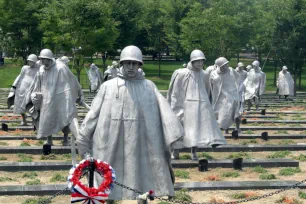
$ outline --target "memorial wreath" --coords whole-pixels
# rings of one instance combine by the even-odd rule
[[[114,169],[107,163],[102,161],[93,159],[95,167],[95,171],[101,175],[104,179],[98,188],[93,187],[89,187],[83,184],[80,180],[86,169],[88,169],[92,161],[87,160],[83,160],[78,164],[70,169],[68,179],[68,187],[72,190],[71,199],[71,203],[74,203],[84,201],[83,203],[94,204],[104,203],[108,199],[108,195],[109,195],[113,187],[113,183],[116,178]]]

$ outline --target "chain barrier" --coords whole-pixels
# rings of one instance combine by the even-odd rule
[[[260,196],[248,198],[236,201],[225,202],[219,203],[221,202],[191,202],[176,200],[171,198],[169,199],[164,198],[160,197],[154,197],[154,199],[158,199],[158,200],[172,203],[185,204],[237,204],[251,201],[258,200],[272,196],[288,190],[298,188],[298,186],[306,182],[306,179],[303,180],[291,186],[285,187],[287,188],[280,189],[276,191]],[[40,204],[47,204],[54,198],[60,195],[64,195],[65,191],[69,190],[69,189],[67,186],[66,188],[60,191],[53,195],[49,198]],[[145,193],[140,191],[139,191],[125,185],[117,182],[116,181],[113,183],[123,188],[134,192],[141,195]],[[85,171],[83,175],[87,174],[86,173]]]
[[[51,200],[58,196],[63,195],[64,195],[65,191],[69,190],[69,187],[66,187],[66,188],[60,191],[59,191],[55,194],[50,197],[42,202],[39,202],[39,204],[49,204]]]
[[[274,192],[255,197],[248,198],[241,200],[237,201],[223,202],[222,203],[218,202],[198,202],[192,203],[194,202],[181,201],[172,199],[168,199],[160,197],[153,197],[156,199],[163,201],[172,203],[187,204],[237,204],[251,201],[258,200],[269,197],[291,189],[298,188],[298,186],[306,182],[306,179],[303,180],[291,186],[285,187],[287,188],[280,189]],[[132,191],[141,195],[144,193],[124,185],[117,182],[113,182],[117,185],[121,187]]]

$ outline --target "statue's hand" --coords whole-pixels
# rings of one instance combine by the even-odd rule
[[[40,92],[33,92],[31,95],[31,100],[36,110],[40,110],[42,99],[42,93]]]

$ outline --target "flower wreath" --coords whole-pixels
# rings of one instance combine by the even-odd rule
[[[90,166],[90,160],[83,160],[78,164],[70,169],[68,179],[68,187],[72,190],[71,199],[71,203],[74,203],[84,201],[83,203],[94,204],[98,204],[103,203],[107,200],[110,193],[113,187],[113,183],[116,178],[114,169],[107,163],[102,161],[93,159],[95,167],[95,171],[101,175],[104,179],[98,188],[90,187],[83,184],[80,179],[84,172],[84,170]]]

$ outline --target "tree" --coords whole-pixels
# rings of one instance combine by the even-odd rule
[[[180,24],[181,20],[185,17],[194,3],[196,1],[186,0],[169,0],[167,1],[162,1],[161,4],[161,11],[164,23],[164,31],[165,35],[164,40],[167,47],[169,47],[170,51],[172,51],[178,61],[180,58],[184,53],[184,51],[179,41],[181,32],[181,28]]]
[[[272,14],[273,14],[276,21],[276,26],[274,36],[274,46],[277,47],[277,55],[283,64],[288,66],[294,74],[295,85],[298,78],[300,78],[300,83],[301,81],[302,69],[305,61],[306,47],[306,41],[305,37],[306,33],[306,0],[272,0],[271,3]],[[299,82],[299,88],[301,85]]]
[[[41,47],[41,43],[42,33],[39,28],[39,20],[36,14],[38,14],[40,10],[43,6],[46,1],[32,0],[27,1],[19,0],[0,0],[0,27],[4,36],[9,36],[11,43],[11,50],[14,50],[17,54],[19,56],[23,57],[25,63],[27,56],[31,53],[37,53]]]
[[[118,36],[117,23],[112,17],[111,14],[112,10],[109,4],[102,0],[52,0],[49,5],[45,8],[40,16],[41,22],[41,27],[44,32],[44,41],[47,46],[52,47],[56,50],[64,50],[69,51],[78,49],[77,55],[73,56],[78,56],[73,67],[76,69],[79,81],[81,71],[84,66],[84,60],[78,60],[79,59],[84,59],[84,56],[91,56],[97,52],[104,52],[112,48],[114,43]]]
[[[208,56],[209,60],[215,59],[219,56],[224,56],[229,59],[239,52],[248,42],[253,30],[252,21],[252,14],[253,4],[251,0],[244,1],[234,0],[206,0],[208,1],[194,3],[187,15],[181,22],[182,32],[180,41],[186,53],[190,53],[193,49],[197,48],[203,50]]]

